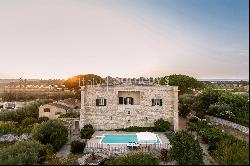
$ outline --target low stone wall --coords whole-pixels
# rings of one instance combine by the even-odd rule
[[[215,123],[220,124],[224,126],[230,127],[231,128],[236,129],[244,133],[249,135],[249,128],[241,125],[239,124],[237,124],[233,122],[219,118],[211,116],[206,115],[206,117],[205,115],[206,119],[212,123]]]
[[[11,142],[18,141],[29,140],[33,137],[31,135],[27,134],[23,134],[19,136],[11,134],[5,134],[7,135],[2,135],[0,138],[0,142]]]

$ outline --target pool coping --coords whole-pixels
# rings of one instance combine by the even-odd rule
[[[99,142],[100,144],[104,144],[109,145],[109,144],[114,145],[124,145],[129,143],[103,143],[102,141],[105,135],[136,135],[136,133],[134,134],[103,134],[100,136],[101,138]],[[163,144],[162,141],[158,135],[159,134],[156,134],[154,133],[159,141],[161,143],[139,143],[139,145],[143,144],[144,145],[158,145]]]

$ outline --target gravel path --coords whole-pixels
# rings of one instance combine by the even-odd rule
[[[78,133],[72,133],[72,134],[69,140],[68,141],[56,154],[57,157],[63,158],[67,157],[70,153],[70,151],[71,145],[70,147],[71,142],[75,140],[79,140],[80,138],[80,133],[76,132]]]
[[[203,151],[203,161],[205,165],[217,165],[214,160],[210,155],[208,151],[208,146],[209,145],[200,143],[200,145]]]

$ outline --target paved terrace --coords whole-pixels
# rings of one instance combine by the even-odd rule
[[[96,131],[92,136],[92,138],[91,139],[87,141],[86,146],[84,151],[85,153],[94,152],[100,152],[104,153],[108,155],[126,153],[132,151],[128,149],[126,144],[104,144],[100,143],[101,139],[103,139],[97,136],[101,136],[104,134],[135,134],[138,132],[134,132],[114,131]],[[161,144],[141,144],[139,149],[137,149],[137,151],[150,152],[154,152],[158,151],[158,152],[163,148],[170,149],[170,144],[168,139],[163,132],[153,132],[153,133],[157,134],[161,141]]]

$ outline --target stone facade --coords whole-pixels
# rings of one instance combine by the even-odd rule
[[[70,109],[72,108],[55,103],[48,103],[50,104],[46,104],[39,107],[39,117],[47,117],[51,119],[56,119],[62,114],[64,114],[72,110]]]
[[[109,130],[121,128],[126,128],[132,126],[148,127],[153,126],[155,121],[161,118],[170,122],[174,126],[174,130],[178,130],[178,87],[171,86],[149,85],[118,85],[114,86],[94,86],[86,86],[81,88],[81,102],[80,121],[80,125],[81,129],[85,124],[91,124],[97,130]],[[134,101],[133,105],[129,105],[119,104],[119,97],[133,97]],[[97,106],[96,100],[100,98],[105,98],[105,106]],[[161,99],[162,102],[161,105],[152,106],[152,99]]]

